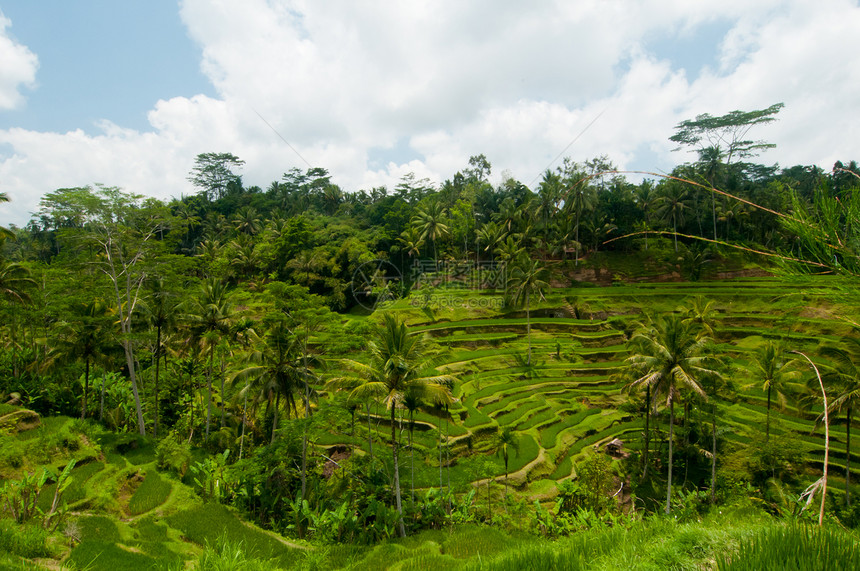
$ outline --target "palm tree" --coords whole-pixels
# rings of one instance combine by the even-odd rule
[[[277,319],[268,325],[264,338],[252,344],[257,347],[248,357],[249,365],[232,375],[231,382],[241,381],[245,383],[239,394],[243,397],[251,393],[256,404],[266,400],[267,406],[274,406],[271,442],[274,442],[278,426],[278,413],[282,397],[285,401],[288,419],[291,411],[298,415],[296,397],[302,389],[302,363],[299,339],[290,329],[284,319]]]
[[[527,366],[531,365],[532,353],[530,319],[530,301],[533,294],[540,300],[544,299],[544,291],[549,287],[547,270],[541,266],[540,261],[528,259],[524,254],[517,261],[508,280],[508,289],[515,305],[524,305],[526,310],[527,323],[528,353]]]
[[[411,259],[420,254],[420,250],[424,245],[424,241],[421,237],[421,231],[415,227],[412,227],[405,229],[397,239],[397,241],[401,244],[402,248]]]
[[[415,498],[414,477],[414,429],[415,425],[414,418],[414,413],[420,408],[422,404],[420,395],[416,391],[412,390],[406,393],[403,400],[403,405],[409,413],[409,436],[410,458],[410,465],[411,479],[410,483],[412,504],[414,505]],[[354,424],[354,416],[353,418],[353,426]]]
[[[503,457],[505,468],[505,505],[507,510],[508,484],[509,458],[511,450],[517,455],[519,451],[519,439],[510,427],[505,427],[497,433],[495,444],[496,453]]]
[[[637,206],[642,213],[642,224],[646,231],[645,236],[645,250],[648,251],[648,234],[647,232],[650,228],[651,215],[656,197],[653,181],[649,180],[644,180],[634,191],[634,200]]]
[[[436,200],[419,209],[412,220],[412,224],[421,231],[421,240],[430,240],[433,245],[433,253],[434,263],[438,265],[437,242],[450,234],[450,228],[442,221],[448,216],[448,212],[442,205],[440,201]]]
[[[580,242],[579,235],[580,221],[584,213],[591,210],[596,205],[596,197],[592,188],[586,184],[586,180],[584,179],[574,183],[569,191],[565,201],[565,208],[568,212],[573,214],[575,221],[575,241],[576,245],[575,264],[578,265]]]
[[[800,377],[799,371],[793,370],[796,364],[796,360],[786,356],[783,348],[772,341],[768,341],[756,350],[750,365],[750,371],[758,380],[755,384],[761,387],[767,394],[766,438],[769,442],[770,416],[772,397],[776,396],[780,408],[786,408],[788,395],[792,392],[797,392],[801,387],[792,382]]]
[[[499,244],[503,242],[507,234],[503,227],[495,222],[491,221],[482,226],[477,233],[477,239],[479,243],[484,245],[484,252],[490,252],[492,258]]]
[[[73,316],[73,320],[69,322],[59,323],[57,327],[59,334],[55,340],[49,356],[43,366],[49,366],[59,361],[64,362],[76,362],[83,361],[85,365],[84,384],[84,390],[81,402],[81,419],[86,419],[91,367],[94,363],[106,361],[110,341],[107,336],[108,326],[108,309],[101,299],[94,299],[90,302],[74,307],[70,312]]]
[[[228,334],[232,312],[232,306],[229,300],[229,292],[225,283],[218,279],[210,277],[203,281],[196,295],[191,301],[191,310],[188,316],[189,323],[197,330],[202,344],[209,352],[209,360],[207,376],[208,396],[205,436],[208,441],[210,431],[212,396],[212,381],[215,351],[223,335]],[[221,383],[222,395],[224,380],[222,375]],[[224,412],[222,403],[222,424]]]
[[[154,383],[155,405],[154,436],[158,436],[159,406],[160,392],[159,394],[160,362],[163,355],[167,364],[162,341],[164,332],[175,324],[178,305],[174,298],[174,294],[167,289],[163,278],[159,276],[149,283],[149,296],[143,308],[151,326],[156,327],[156,342],[153,357],[156,366]]]
[[[677,237],[677,226],[684,223],[686,210],[689,209],[688,190],[679,184],[670,184],[665,185],[659,197],[655,200],[656,212],[657,216],[664,220],[672,219],[673,228],[675,251],[678,252]]]
[[[240,233],[253,236],[259,232],[262,226],[262,221],[255,208],[249,206],[245,206],[238,209],[232,218],[235,229]]]
[[[846,505],[850,507],[850,483],[851,431],[852,413],[856,406],[860,405],[860,341],[855,337],[845,337],[841,345],[837,347],[825,346],[820,353],[833,363],[825,375],[839,387],[838,394],[830,403],[831,412],[838,413],[844,408],[846,413]]]
[[[692,324],[683,320],[676,314],[656,320],[651,326],[640,329],[630,338],[631,356],[627,358],[627,365],[637,378],[628,385],[633,388],[647,387],[655,398],[665,397],[670,416],[669,425],[669,449],[667,495],[665,511],[669,513],[671,509],[673,446],[674,404],[684,390],[693,392],[703,398],[708,398],[701,386],[701,381],[706,377],[718,377],[719,373],[708,367],[710,358],[704,353],[710,338],[702,333],[697,335]]]
[[[450,375],[440,374],[432,370],[432,364],[427,357],[427,349],[423,338],[410,333],[405,323],[394,315],[388,313],[383,316],[383,324],[369,345],[371,359],[369,364],[351,360],[344,361],[345,366],[358,374],[359,378],[333,379],[329,384],[335,388],[351,388],[350,397],[362,400],[370,398],[380,399],[390,411],[391,438],[394,472],[394,492],[396,507],[399,514],[399,532],[402,538],[406,535],[402,514],[399,467],[396,433],[396,408],[403,404],[407,394],[411,393],[430,403],[448,403],[452,401],[450,387],[454,380]]]
[[[19,303],[26,303],[30,301],[30,297],[26,290],[30,287],[36,285],[36,282],[30,277],[31,273],[29,269],[18,263],[9,261],[0,257],[0,296]]]
[[[706,179],[711,188],[714,241],[717,240],[717,219],[715,199],[716,193],[714,190],[717,176],[722,171],[722,160],[724,153],[718,145],[702,148],[699,152],[698,150],[699,158],[698,166],[701,168]]]

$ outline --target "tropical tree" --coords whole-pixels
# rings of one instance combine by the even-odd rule
[[[262,221],[256,209],[250,206],[245,206],[238,209],[232,217],[233,224],[237,232],[252,236],[258,234],[262,227]]]
[[[483,225],[477,232],[477,241],[484,246],[484,252],[490,252],[493,258],[498,247],[504,240],[507,234],[503,227],[494,221],[490,221]]]
[[[652,396],[657,399],[664,399],[669,410],[668,465],[667,497],[665,510],[668,514],[671,509],[671,501],[673,466],[673,441],[674,405],[684,392],[691,392],[703,398],[708,398],[701,384],[706,377],[719,376],[718,372],[709,367],[710,357],[705,353],[710,338],[703,334],[697,334],[693,324],[686,322],[678,315],[673,314],[656,320],[650,325],[638,330],[630,339],[631,354],[626,363],[636,378],[628,385],[632,388],[648,387]]]
[[[677,226],[684,223],[686,212],[689,208],[689,193],[687,189],[680,184],[673,181],[663,186],[659,196],[654,202],[656,208],[655,212],[658,217],[663,220],[667,220],[671,219],[673,229],[675,250],[678,251],[677,236]]]
[[[587,184],[587,178],[582,178],[572,184],[567,194],[564,207],[568,214],[573,216],[575,224],[575,264],[578,265],[579,253],[581,243],[579,236],[580,222],[584,213],[591,211],[596,206],[597,198],[593,188]]]
[[[26,303],[30,301],[30,297],[27,291],[30,287],[36,286],[36,282],[30,276],[32,275],[29,269],[25,266],[16,262],[12,262],[4,258],[0,258],[0,295],[8,300],[20,303]]]
[[[500,430],[497,434],[495,442],[495,452],[503,458],[505,469],[505,504],[507,508],[508,486],[509,460],[511,451],[516,455],[519,451],[519,439],[511,427],[507,426]]]
[[[450,387],[454,380],[452,376],[433,371],[425,341],[422,337],[410,333],[405,322],[389,312],[383,316],[382,326],[376,333],[374,340],[369,343],[370,363],[363,363],[352,360],[344,361],[344,366],[359,375],[355,377],[335,379],[329,382],[333,388],[351,388],[350,399],[366,400],[371,398],[381,400],[390,412],[391,440],[393,458],[395,506],[399,514],[399,532],[402,538],[406,534],[402,516],[398,451],[396,435],[396,409],[402,406],[407,395],[412,394],[429,403],[448,403],[452,401]]]
[[[71,318],[69,321],[61,322],[56,325],[57,335],[44,366],[49,367],[59,362],[84,362],[84,389],[81,401],[81,420],[87,416],[87,409],[91,368],[93,364],[106,362],[108,358],[110,340],[107,333],[109,316],[107,306],[99,299],[95,299],[73,307],[69,313]]]
[[[155,348],[153,352],[153,359],[155,363],[154,394],[154,425],[153,429],[154,435],[158,437],[160,392],[159,382],[160,378],[160,364],[163,356],[166,366],[167,362],[163,344],[163,337],[167,330],[176,324],[179,305],[174,293],[167,288],[163,277],[159,276],[148,282],[148,295],[143,306],[145,315],[151,326],[155,328],[156,332]]]
[[[433,253],[434,263],[438,265],[437,241],[450,235],[450,228],[444,221],[448,216],[448,212],[443,206],[440,200],[433,200],[423,207],[418,209],[412,220],[412,225],[420,230],[422,240],[429,240],[433,245]]]
[[[291,412],[298,417],[298,411],[296,398],[302,390],[300,341],[289,327],[285,318],[279,317],[270,321],[263,338],[251,344],[256,348],[247,357],[248,366],[241,369],[231,376],[231,383],[242,382],[244,386],[239,393],[243,397],[250,394],[255,405],[265,401],[268,407],[272,407],[273,414],[271,442],[275,440],[279,423],[278,414],[283,398],[288,419]]]
[[[520,306],[525,306],[527,322],[528,353],[527,366],[531,366],[532,348],[531,342],[530,309],[531,297],[535,296],[540,300],[544,300],[544,293],[549,287],[548,278],[548,271],[542,266],[540,261],[529,259],[526,255],[521,255],[511,271],[508,281],[507,287],[513,303]]]
[[[820,353],[832,363],[827,369],[823,377],[837,387],[837,396],[830,401],[830,409],[834,414],[845,410],[846,418],[846,505],[850,506],[850,470],[851,448],[851,425],[853,412],[860,403],[860,341],[857,337],[845,336],[840,346],[825,346]]]
[[[787,406],[789,394],[801,391],[803,387],[793,381],[800,379],[800,373],[796,369],[796,360],[787,356],[782,346],[772,341],[767,341],[757,349],[750,364],[750,372],[757,380],[754,384],[766,392],[767,397],[766,440],[769,441],[770,415],[773,397],[775,396],[781,409]]]
[[[191,300],[187,319],[192,328],[196,329],[202,345],[209,353],[209,360],[207,374],[208,397],[205,436],[208,441],[210,431],[212,402],[213,398],[212,385],[215,351],[223,336],[229,333],[230,323],[232,316],[232,305],[229,299],[230,295],[226,284],[219,279],[210,276],[202,282],[195,296]],[[222,394],[224,380],[222,375]],[[222,405],[222,424],[223,420],[223,403]]]

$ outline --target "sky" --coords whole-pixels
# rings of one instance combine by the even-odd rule
[[[245,185],[267,186],[292,168],[324,167],[345,191],[395,185],[407,173],[439,183],[468,166],[468,157],[483,153],[493,166],[492,183],[511,176],[534,188],[544,170],[557,167],[565,155],[579,162],[606,154],[620,169],[664,172],[695,158],[668,140],[678,123],[702,113],[715,115],[785,103],[777,121],[750,134],[778,145],[757,159],[764,164],[833,166],[834,161],[858,159],[860,83],[860,7],[857,0],[537,0],[527,3],[511,0],[179,0],[0,0],[0,188],[12,201],[0,205],[0,225],[25,226],[45,192],[100,183],[167,200],[196,192],[186,178],[198,153],[231,152],[247,162],[241,171]]]

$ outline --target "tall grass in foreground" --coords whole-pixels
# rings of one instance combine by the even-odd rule
[[[771,569],[787,571],[835,571],[860,569],[860,542],[849,534],[838,530],[792,525],[792,526],[766,528],[748,540],[742,541],[738,552],[730,557],[718,559],[717,566],[720,571],[737,571]]]

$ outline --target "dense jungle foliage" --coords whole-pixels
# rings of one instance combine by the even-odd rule
[[[133,567],[264,568],[744,568],[785,556],[814,565],[825,555],[835,568],[857,568],[859,511],[852,493],[856,462],[850,442],[860,382],[856,284],[859,169],[853,161],[827,172],[816,166],[782,168],[738,161],[704,148],[697,161],[634,184],[605,157],[550,169],[528,185],[510,178],[493,187],[490,162],[480,154],[441,186],[407,175],[396,187],[344,192],[325,169],[291,170],[265,188],[246,186],[238,173],[243,161],[228,153],[202,153],[188,176],[200,193],[164,202],[101,185],[50,191],[26,228],[3,229],[0,265],[0,519],[0,567],[60,560],[69,568]]]

